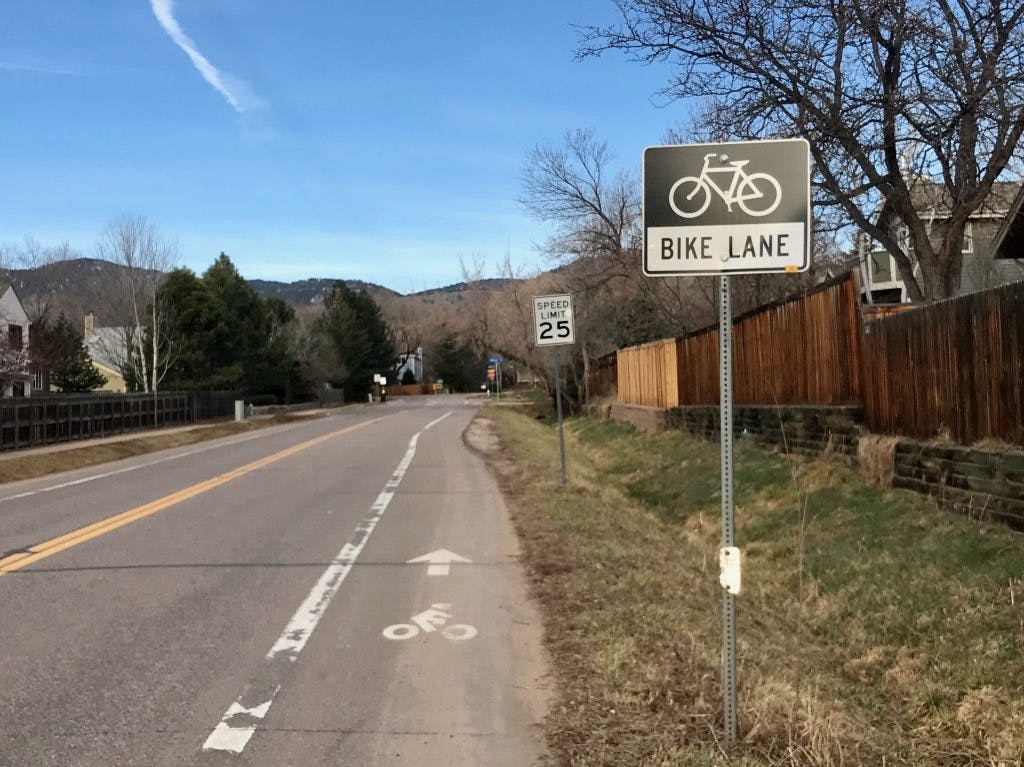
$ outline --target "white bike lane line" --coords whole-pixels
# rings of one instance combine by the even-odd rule
[[[419,436],[451,415],[453,411],[449,411],[427,424],[410,439],[406,452],[363,520],[343,546],[296,611],[265,657],[265,662],[239,696],[228,708],[202,746],[202,752],[222,752],[241,754],[272,705],[289,667],[298,657],[363,550],[372,533],[390,504],[415,455]]]

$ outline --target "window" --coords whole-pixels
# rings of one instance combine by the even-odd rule
[[[8,341],[9,349],[17,351],[21,350],[23,346],[22,327],[18,325],[10,325],[8,328]]]
[[[967,222],[964,229],[962,245],[962,253],[974,253],[973,230],[972,222]]]
[[[884,250],[876,250],[871,252],[871,272],[872,282],[879,283],[884,283],[892,281],[891,259],[888,252]]]

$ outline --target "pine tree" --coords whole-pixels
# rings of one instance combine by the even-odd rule
[[[32,326],[33,337],[30,347],[35,355],[38,346],[37,360],[42,360],[44,356],[49,373],[50,383],[63,393],[89,392],[105,384],[107,380],[93,365],[83,337],[76,328],[62,313],[55,322],[39,322]]]
[[[372,387],[373,375],[393,369],[395,355],[394,340],[377,303],[365,290],[355,291],[338,281],[326,298],[324,314],[319,318],[317,329],[330,339],[344,373],[343,380],[330,382],[344,388],[346,398],[350,400],[363,400]]]

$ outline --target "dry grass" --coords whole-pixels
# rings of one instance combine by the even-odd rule
[[[869,484],[878,487],[887,487],[891,485],[894,473],[894,454],[900,438],[881,435],[864,435],[858,442],[857,456],[862,475]]]
[[[184,446],[207,440],[234,435],[294,421],[286,416],[276,416],[270,419],[248,421],[241,423],[227,422],[198,426],[189,430],[158,434],[143,435],[134,438],[51,451],[34,451],[30,454],[7,456],[0,459],[0,484],[39,477],[55,473],[93,466],[166,449]]]
[[[615,424],[580,418],[567,424],[569,487],[557,487],[557,433],[533,419],[491,409],[504,450],[491,463],[510,499],[537,595],[546,609],[547,640],[559,678],[559,695],[546,724],[555,762],[559,765],[681,767],[720,765],[892,765],[1021,765],[1024,761],[1024,615],[1022,611],[1024,552],[1021,536],[935,511],[928,501],[903,492],[873,490],[848,468],[825,462],[790,461],[741,442],[738,449],[736,494],[739,543],[744,552],[744,591],[739,600],[742,744],[727,754],[720,744],[722,711],[719,685],[720,591],[717,585],[718,503],[717,447],[676,433],[641,435]]]

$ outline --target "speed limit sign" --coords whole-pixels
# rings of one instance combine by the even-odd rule
[[[571,296],[567,294],[537,296],[533,297],[535,321],[535,337],[537,346],[575,344],[575,339]]]

